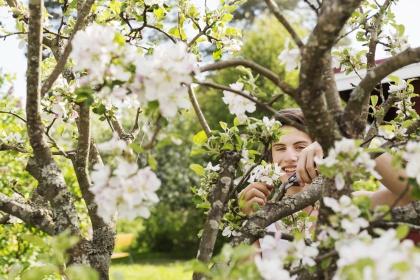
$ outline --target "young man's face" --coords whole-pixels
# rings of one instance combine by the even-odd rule
[[[272,145],[272,154],[273,162],[278,164],[286,174],[285,176],[281,177],[282,182],[285,182],[296,170],[297,163],[299,155],[301,151],[312,143],[311,139],[306,133],[299,130],[293,127],[289,126],[284,126],[283,133],[281,137],[278,142]]]

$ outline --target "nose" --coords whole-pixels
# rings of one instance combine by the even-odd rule
[[[287,162],[294,162],[298,160],[298,157],[299,153],[292,147],[287,147],[284,156],[284,161]]]

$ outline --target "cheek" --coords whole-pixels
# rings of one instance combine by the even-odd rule
[[[274,163],[281,163],[281,162],[283,158],[283,153],[279,151],[272,151],[272,158]]]

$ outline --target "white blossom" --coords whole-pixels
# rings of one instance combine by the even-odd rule
[[[162,6],[164,4],[164,0],[144,0],[144,4],[149,6],[156,5]]]
[[[255,262],[258,269],[260,273],[264,280],[280,280],[278,279],[287,280],[291,280],[296,279],[297,276],[290,276],[290,272],[283,268],[283,264],[276,259],[270,259],[264,258],[264,259],[258,256],[256,257],[255,258]]]
[[[205,170],[210,171],[216,172],[220,170],[220,165],[218,164],[214,166],[213,166],[211,162],[209,162],[206,167]]]
[[[407,84],[405,80],[401,79],[400,80],[399,82],[395,84],[391,84],[389,88],[389,93],[393,93],[402,91],[406,89],[407,88]]]
[[[376,238],[367,237],[357,238],[336,243],[335,247],[339,255],[339,259],[337,262],[338,269],[336,275],[332,278],[335,280],[348,279],[348,272],[350,268],[357,270],[363,275],[363,279],[379,279],[383,280],[400,279],[416,279],[420,272],[420,254],[411,240],[405,240],[402,242],[397,238],[395,229],[390,229],[382,234],[380,237]],[[405,269],[398,269],[397,264],[403,264]],[[362,261],[366,264],[362,266],[358,265]]]
[[[279,54],[278,59],[284,64],[286,71],[291,71],[297,68],[298,68],[299,64],[300,57],[300,53],[299,49],[295,48],[296,49],[290,49],[286,48]]]
[[[236,52],[240,50],[243,44],[243,42],[242,41],[238,39],[230,38],[225,37],[224,39],[223,37],[221,41],[223,45],[223,50],[227,52]]]
[[[254,168],[251,172],[250,177],[248,180],[249,183],[256,182],[260,182],[265,183],[269,185],[273,185],[280,180],[280,177],[284,175],[284,173],[280,166],[276,164],[267,164],[263,165],[259,165]]]
[[[337,189],[337,190],[341,190],[343,189],[345,185],[345,181],[343,175],[340,173],[338,173],[335,177],[335,185]]]
[[[239,95],[226,90],[222,93],[224,93],[223,102],[229,106],[230,113],[236,115],[239,121],[242,123],[247,119],[246,112],[253,113],[256,109],[255,103],[242,96]],[[229,85],[234,90],[242,91],[244,84],[237,82]],[[245,94],[250,94],[246,91],[244,91]]]
[[[348,219],[342,219],[341,222],[341,226],[345,231],[345,232],[349,234],[354,235],[358,234],[361,229],[365,228],[369,225],[367,220],[359,217],[352,220]]]
[[[105,142],[98,144],[97,143],[98,150],[104,153],[116,153],[120,154],[124,151],[128,151],[128,147],[127,142],[119,138],[118,134],[114,131],[113,137],[109,140]]]
[[[75,61],[74,70],[79,71],[87,70],[87,76],[82,77],[81,81],[84,84],[92,82],[96,82],[100,83],[102,81],[107,69],[107,65],[110,63],[112,53],[116,51],[120,47],[114,41],[116,31],[114,27],[110,26],[104,26],[97,24],[93,24],[88,26],[85,30],[79,31],[76,33],[72,42],[72,50],[70,57]]]
[[[405,169],[406,172],[408,177],[415,178],[416,181],[419,186],[420,184],[420,142],[409,141],[406,146],[406,152],[404,152],[403,157],[407,162]]]
[[[194,55],[187,52],[186,44],[180,43],[174,44],[171,42],[165,42],[155,48],[153,54],[149,56],[141,57],[136,61],[136,78],[132,89],[135,93],[141,91],[140,98],[140,102],[145,101],[158,101],[160,111],[164,117],[169,118],[174,117],[179,108],[189,108],[189,102],[187,88],[184,84],[190,84],[192,81],[191,73],[198,73],[198,66]]]
[[[102,217],[105,221],[111,221],[116,212],[118,212],[119,217],[131,220],[137,217],[149,218],[150,214],[149,207],[159,201],[158,197],[155,192],[159,189],[161,183],[153,171],[148,167],[139,170],[137,164],[128,162],[118,157],[117,162],[117,167],[112,173],[110,167],[106,165],[102,166],[96,165],[91,175],[93,186],[89,189],[95,196],[95,201],[98,206],[98,215]]]

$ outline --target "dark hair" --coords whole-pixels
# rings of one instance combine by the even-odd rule
[[[274,115],[275,119],[281,122],[283,126],[291,126],[297,129],[302,131],[307,132],[307,130],[306,125],[303,113],[300,108],[286,108],[288,109],[283,109],[279,111]]]

